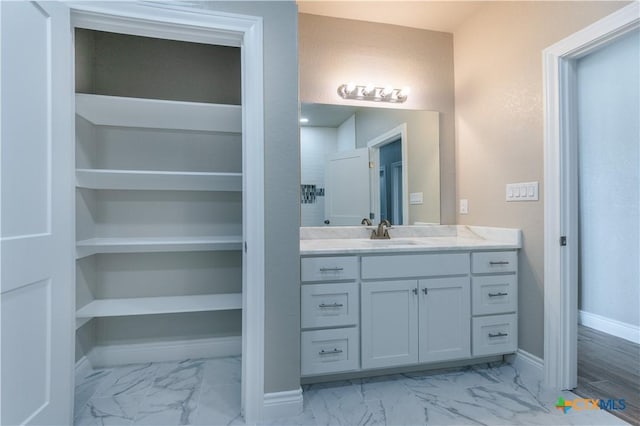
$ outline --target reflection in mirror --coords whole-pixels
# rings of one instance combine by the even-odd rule
[[[440,223],[440,171],[439,148],[439,112],[320,104],[303,104],[301,108],[301,226],[315,226],[360,225],[363,218],[370,218],[374,224],[385,218],[395,225],[404,224]]]

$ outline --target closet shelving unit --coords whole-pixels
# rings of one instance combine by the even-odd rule
[[[242,243],[241,205],[242,173],[235,171],[204,170],[210,166],[206,158],[224,157],[212,162],[226,170],[239,162],[236,154],[231,154],[232,160],[225,159],[224,143],[241,143],[241,106],[133,98],[88,94],[76,94],[77,135],[77,228],[76,259],[81,262],[93,255],[130,254],[241,251]],[[94,318],[234,310],[242,309],[242,293],[218,292],[214,283],[204,291],[202,284],[186,292],[162,290],[159,297],[148,284],[142,297],[96,297],[91,289],[102,284],[89,282],[98,274],[90,266],[91,273],[80,274],[77,285],[81,286],[76,315],[76,329]],[[207,147],[207,136],[223,140],[213,147]],[[221,214],[220,223],[216,222],[216,214]],[[181,283],[180,289],[188,288],[188,284]],[[155,152],[156,142],[161,152]],[[130,167],[136,162],[139,168]]]

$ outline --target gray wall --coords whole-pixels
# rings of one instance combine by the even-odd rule
[[[622,39],[579,60],[577,69],[578,85],[578,102],[580,206],[580,306],[581,310],[635,326],[640,326],[639,211],[640,123],[640,31],[636,30]]]
[[[265,193],[266,273],[265,354],[265,392],[275,392],[296,389],[300,386],[300,297],[299,246],[300,206],[299,202],[300,162],[298,119],[298,73],[297,8],[294,2],[260,2],[241,1],[237,2],[200,2],[201,6],[210,9],[264,17],[265,127]]]
[[[344,100],[336,94],[338,85],[351,81],[362,84],[370,83],[400,87],[409,86],[411,91],[406,104],[386,104],[385,107],[436,111],[440,112],[440,183],[441,187],[440,218],[443,224],[455,223],[455,172],[453,34],[398,26],[304,14],[300,14],[300,97],[302,103],[313,103],[370,106],[371,103]]]
[[[80,29],[76,29],[76,92],[86,93],[170,100],[232,104],[240,104],[241,91],[240,72],[240,49],[238,48],[152,38]]]

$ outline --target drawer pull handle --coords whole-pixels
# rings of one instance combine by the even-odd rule
[[[345,269],[342,267],[330,267],[332,268],[321,267],[320,270],[320,272],[333,272],[342,271]]]
[[[504,333],[500,332],[495,334],[489,333],[488,336],[490,338],[500,337],[504,337],[508,336],[508,333]]]
[[[319,308],[336,308],[343,307],[343,304],[340,303],[326,304],[323,303],[319,305],[318,304]]]
[[[330,351],[325,351],[324,349],[319,352],[319,355],[325,355],[334,354],[338,354],[343,352],[344,351],[336,348]]]
[[[490,297],[495,297],[506,296],[509,294],[505,292],[499,292],[497,293],[488,293],[489,298]]]
[[[492,265],[508,265],[509,263],[509,261],[490,261],[489,264]]]

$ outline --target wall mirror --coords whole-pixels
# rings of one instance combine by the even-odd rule
[[[360,225],[363,218],[370,218],[375,224],[384,218],[397,225],[408,225],[428,223],[440,223],[440,169],[439,146],[439,112],[321,104],[301,104],[300,140],[301,148],[301,226],[321,226]]]

